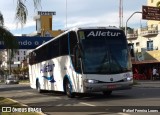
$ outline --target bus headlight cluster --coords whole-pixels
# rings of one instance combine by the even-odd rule
[[[98,83],[98,80],[88,79],[86,79],[85,82],[88,83]]]

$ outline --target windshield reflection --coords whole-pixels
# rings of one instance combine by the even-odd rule
[[[91,73],[104,74],[119,73],[127,71],[131,69],[131,65],[129,59],[126,43],[124,40],[118,39],[120,40],[108,39],[91,39],[93,40],[87,39],[83,39],[82,41],[81,39],[82,46],[82,50],[83,54],[82,58],[84,73]]]

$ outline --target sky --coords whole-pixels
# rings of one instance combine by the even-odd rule
[[[56,13],[57,14],[53,16],[53,21],[52,29],[55,30],[61,29],[62,30],[77,26],[115,26],[119,27],[119,0],[41,0],[41,5],[38,10],[35,10],[32,0],[26,0],[26,5],[28,9],[28,13],[27,22],[22,28],[19,23],[17,26],[15,19],[15,13],[17,0],[0,0],[0,11],[3,15],[4,19],[4,25],[9,31],[15,35],[29,34],[36,31],[36,23],[33,19],[34,16],[36,16],[38,11],[55,11]],[[123,0],[123,26],[125,26],[126,21],[134,12],[138,11],[142,12],[142,5],[147,5],[147,0]],[[142,26],[146,26],[146,20],[142,20],[142,18],[141,14],[136,13],[138,14],[133,15],[131,19],[128,21],[127,25],[132,28],[139,28]]]

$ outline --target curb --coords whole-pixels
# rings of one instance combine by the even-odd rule
[[[142,85],[133,85],[133,87],[144,88],[160,88],[160,86],[150,86],[146,85],[148,86]]]
[[[133,85],[133,87],[146,88],[160,88],[160,82],[137,82],[137,84]]]
[[[23,83],[19,82],[19,84],[25,84],[30,85],[30,83]]]

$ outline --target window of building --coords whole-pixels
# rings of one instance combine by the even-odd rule
[[[140,46],[140,43],[138,42],[136,42],[136,46]]]
[[[147,50],[150,50],[148,51],[153,50],[153,41],[147,41]]]
[[[132,57],[134,57],[134,43],[129,43],[128,46],[131,56]]]
[[[155,0],[151,0],[151,3],[155,2],[153,1]]]
[[[49,29],[52,30],[52,18],[49,18]]]

